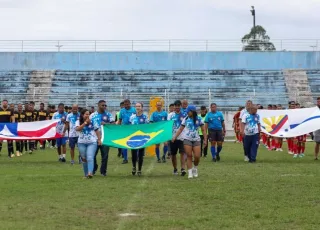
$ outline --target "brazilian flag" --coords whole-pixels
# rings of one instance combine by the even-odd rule
[[[159,144],[167,141],[172,139],[172,131],[173,121],[164,121],[160,122],[147,124],[133,125],[109,125],[107,124],[102,127],[102,144],[112,147],[130,149],[138,149],[147,147],[155,144]]]

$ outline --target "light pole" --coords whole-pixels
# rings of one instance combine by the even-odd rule
[[[255,29],[255,23],[256,25],[255,18],[255,11],[254,6],[251,6],[252,10],[250,10],[253,17],[253,29]],[[256,37],[254,32],[254,34],[254,40]]]

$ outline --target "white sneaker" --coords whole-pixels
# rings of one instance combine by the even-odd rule
[[[246,155],[244,158],[245,163],[246,162],[250,161],[249,160],[249,159]]]
[[[283,149],[281,148],[278,149],[280,150],[278,151],[283,152]]]
[[[193,174],[192,173],[190,174],[189,172],[188,177],[188,179],[192,179],[193,178]]]
[[[197,178],[198,176],[198,172],[197,168],[193,168],[192,171],[193,177]]]
[[[289,155],[293,155],[293,152],[291,151],[288,152]]]

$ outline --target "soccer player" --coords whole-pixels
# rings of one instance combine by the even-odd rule
[[[24,122],[25,120],[25,114],[23,110],[22,104],[18,104],[18,110],[14,112],[15,118],[15,122]],[[23,154],[23,147],[24,141],[20,141],[16,140],[16,155],[18,156]]]
[[[90,115],[90,120],[91,120],[99,125],[99,130],[98,130],[101,134],[101,131],[100,126],[106,124],[110,124],[114,123],[114,119],[111,113],[110,113],[106,111],[107,107],[106,101],[102,100],[101,99],[98,103],[98,110]],[[100,172],[102,176],[106,176],[107,174],[107,168],[109,152],[109,146],[99,144],[97,148],[94,158],[94,175],[98,168],[96,157],[100,149],[101,153],[101,163]]]
[[[91,121],[89,117],[90,115],[89,110],[85,109],[81,111],[79,120],[76,121],[76,131],[79,132],[78,142],[78,146],[82,161],[84,176],[89,179],[93,177],[94,163],[94,156],[96,152],[97,146],[97,145],[101,145],[101,137],[99,129],[99,124],[95,121]]]
[[[44,105],[44,103],[40,103],[40,108],[38,112],[38,120],[40,121],[49,120],[49,114],[47,110],[45,110]],[[46,140],[41,140],[39,141],[40,143],[40,149],[45,149]]]
[[[150,122],[155,122],[166,121],[168,116],[167,112],[162,109],[162,102],[160,101],[159,100],[156,104],[157,110],[154,112],[152,114],[150,118]],[[168,150],[167,143],[165,142],[163,147],[163,151],[162,162],[165,163],[166,161],[166,154]],[[161,163],[160,156],[160,144],[157,144],[155,148],[156,155],[158,163]]]
[[[143,165],[143,161],[145,150],[145,148],[140,148],[142,149],[133,149],[131,150],[132,160],[132,167],[133,165],[132,171],[132,175],[134,175],[137,173],[138,176],[141,176],[142,167]],[[129,120],[132,125],[142,124],[146,124],[149,123],[148,117],[144,114],[143,113],[143,104],[141,103],[136,103],[135,110],[136,108],[136,113],[131,116]],[[136,171],[136,163],[138,160],[138,171]]]
[[[224,137],[226,133],[226,131],[224,119],[223,114],[219,111],[217,111],[217,107],[216,103],[211,103],[210,107],[211,111],[206,115],[205,122],[205,130],[209,130],[209,140],[211,143],[211,149],[212,161],[217,162],[215,161],[220,161],[220,153],[222,149],[222,145]]]
[[[184,149],[187,155],[188,180],[194,177],[198,177],[198,165],[200,161],[200,156],[201,148],[200,150],[201,143],[200,145],[199,127],[201,127],[204,138],[204,147],[207,143],[207,134],[202,120],[197,114],[195,105],[189,105],[186,111],[188,116],[184,118],[179,129],[173,137],[171,142],[175,142],[176,138],[180,136],[181,132],[184,139],[183,143],[184,145]],[[191,166],[194,157],[194,167]],[[185,132],[182,131],[185,130]]]
[[[233,118],[233,126],[236,138],[236,142],[238,143],[242,143],[242,136],[240,134],[240,114],[242,109],[244,109],[243,107],[239,107],[238,111],[235,114]]]
[[[184,115],[186,117],[187,116],[187,112],[186,111],[188,106],[188,102],[185,98],[183,101],[182,99],[182,104],[181,111]]]
[[[116,116],[115,120],[116,124],[118,124],[120,113],[120,112],[119,110],[116,114]],[[118,157],[121,157],[122,155],[122,149],[120,148],[118,148]],[[124,102],[121,102],[120,105],[120,111],[123,107],[124,109]]]
[[[28,105],[26,102],[25,107],[25,121],[28,122],[32,122],[36,121],[35,118],[35,111],[32,103],[30,102]],[[35,144],[34,140],[30,140],[27,142],[25,142],[25,146],[26,152],[28,148],[29,150],[29,154],[32,154],[34,150],[34,144]]]
[[[181,176],[185,176],[186,175],[185,166],[185,159],[184,155],[185,153],[184,148],[182,135],[180,135],[175,138],[175,141],[171,141],[170,143],[171,155],[172,164],[174,169],[173,173],[174,175],[178,175],[177,164],[177,158],[176,156],[179,150],[180,155],[181,169]],[[174,124],[173,125],[173,136],[175,136],[176,132],[180,129],[181,123],[185,116],[184,115],[181,111],[181,102],[182,101],[178,100],[174,102],[175,108],[175,112],[168,115],[168,120],[173,120]]]
[[[239,118],[242,123],[242,118],[248,114],[249,114],[248,109],[249,111],[249,107],[250,109],[252,105],[252,101],[250,100],[249,99],[246,103],[245,108],[240,112],[240,116]],[[243,141],[244,157],[244,161],[249,161],[248,155],[247,155],[244,143]],[[242,130],[242,126],[243,127],[241,124],[240,128],[240,132],[243,133],[244,133],[244,130]]]
[[[170,104],[169,107],[169,113],[175,112],[174,111],[174,104]]]
[[[64,104],[62,103],[61,102],[58,106],[58,111],[53,114],[52,120],[60,119],[59,120],[56,127],[56,132],[62,136],[56,140],[57,148],[57,152],[59,157],[59,161],[62,162],[66,162],[66,144],[68,137],[67,132],[67,128],[65,125],[67,114],[64,109]]]
[[[29,104],[29,112],[31,112],[33,117],[32,120],[33,121],[38,121],[38,115],[39,115],[37,110],[34,109],[35,104],[32,100]],[[31,144],[31,149],[29,145],[29,147],[32,152],[31,153],[35,150],[37,149],[37,142],[38,141],[32,140],[28,143]]]
[[[208,146],[206,145],[209,143],[203,144],[205,143],[204,140],[204,136],[202,130],[203,129],[199,129],[199,133],[201,141],[201,157],[206,157],[207,155]],[[206,106],[201,106],[200,110],[200,114],[199,116],[203,123],[205,122],[205,118],[207,114],[207,110]],[[206,131],[207,133],[207,130]]]
[[[242,134],[244,137],[244,143],[246,151],[248,155],[249,161],[251,163],[255,163],[256,161],[257,151],[259,146],[260,138],[259,134],[261,131],[260,122],[260,118],[258,114],[257,113],[257,107],[253,104],[249,110],[249,115],[248,113],[244,116],[242,118]]]
[[[8,101],[7,100],[3,100],[2,102],[2,106],[0,108],[0,123],[13,123],[15,122],[15,118],[14,113],[13,111],[9,109],[8,105]],[[8,157],[11,158],[15,156],[14,154],[13,145],[12,141],[7,140]],[[0,141],[0,152],[2,148],[2,141]]]
[[[72,107],[72,112],[67,115],[65,124],[69,130],[69,145],[70,149],[71,161],[72,166],[75,162],[74,162],[75,148],[78,142],[78,134],[76,130],[76,123],[79,119],[80,115],[80,113],[78,113],[78,105],[76,104],[75,103]],[[80,162],[80,156],[79,158],[79,164]]]
[[[297,150],[297,142],[298,142],[296,137],[291,137],[293,138],[287,138],[288,150],[288,154],[293,155],[291,154],[295,155]],[[289,104],[289,109],[296,109],[296,103],[294,101],[290,101]],[[298,156],[293,156],[296,157]]]
[[[134,114],[136,114],[136,112],[135,108],[131,106],[131,103],[129,99],[125,99],[124,102],[124,109],[123,107],[120,111],[119,120],[119,124],[126,125],[130,125],[130,117]],[[127,164],[128,162],[128,158],[127,149],[122,149],[122,152],[124,160],[123,160],[122,164]]]

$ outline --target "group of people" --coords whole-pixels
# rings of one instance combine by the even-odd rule
[[[106,101],[100,99],[96,112],[93,107],[89,110],[80,108],[75,104],[71,107],[65,107],[63,103],[59,104],[56,112],[55,106],[48,106],[47,110],[41,102],[39,110],[35,110],[33,101],[26,105],[18,104],[16,110],[14,105],[8,106],[8,101],[3,99],[0,111],[0,122],[27,122],[53,119],[58,121],[56,129],[62,138],[49,141],[53,147],[57,148],[59,162],[66,162],[66,144],[69,143],[71,160],[71,164],[75,164],[75,147],[78,146],[79,152],[79,161],[83,166],[85,178],[92,178],[98,170],[97,155],[101,151],[100,175],[107,176],[108,159],[110,147],[101,144],[101,125],[107,124],[126,125],[136,125],[169,120],[173,121],[172,140],[167,143],[158,143],[155,148],[157,163],[166,162],[166,156],[169,155],[172,162],[174,175],[179,175],[177,154],[180,153],[180,175],[185,176],[188,172],[188,178],[198,177],[198,167],[201,156],[206,157],[209,142],[212,161],[220,161],[223,144],[226,130],[223,113],[218,111],[216,103],[211,103],[209,113],[206,106],[201,106],[199,115],[196,106],[188,104],[187,100],[178,100],[169,106],[169,112],[164,111],[162,101],[156,103],[156,111],[151,114],[150,118],[143,112],[143,103],[136,103],[133,108],[131,101],[127,99],[120,103],[120,111],[116,113],[115,120],[112,114],[107,111]],[[249,100],[244,108],[240,108],[234,117],[234,127],[237,141],[243,143],[245,160],[251,163],[256,162],[257,151],[259,146],[261,137],[263,144],[271,150],[282,151],[282,139],[269,136],[261,133],[260,120],[257,110],[263,106],[254,104]],[[20,156],[24,147],[31,155],[40,142],[40,148],[44,150],[46,141],[16,141],[16,154],[14,154],[12,141],[8,141],[8,157]],[[141,175],[145,150],[145,148],[131,150],[132,170],[132,175]],[[291,138],[287,139],[289,153],[293,153],[294,157],[303,156],[306,137]],[[123,158],[123,164],[128,164],[128,149],[118,149],[118,156]],[[296,102],[289,102],[289,108],[294,109],[298,107]],[[283,107],[269,105],[267,109],[279,109]],[[317,160],[319,150],[320,140],[317,145],[316,155]],[[160,154],[160,144],[163,144],[163,155]],[[320,108],[320,98],[318,98],[318,105]],[[315,135],[318,141],[320,135]],[[0,144],[1,151],[2,143]]]
[[[245,107],[239,107],[239,109],[233,118],[233,126],[236,138],[236,142],[241,143],[245,146],[246,144],[243,138],[245,136],[242,131],[243,115],[251,112],[253,107],[253,112],[255,115],[258,109],[265,109],[260,105],[253,106],[251,100],[248,100]],[[305,156],[305,150],[307,138],[308,133],[300,136],[290,138],[286,138],[287,143],[288,147],[288,154],[293,155],[293,158],[301,158]],[[258,124],[258,130],[254,130],[258,134],[259,132],[258,141],[260,144],[260,137],[263,144],[269,151],[283,151],[282,147],[284,138],[277,137],[273,137],[262,132]],[[319,151],[320,143],[320,130],[310,133],[311,138],[316,142],[315,151],[315,160],[318,160]],[[290,101],[288,104],[288,109],[294,109],[305,108],[298,103],[294,101]],[[280,105],[271,105],[271,104],[267,106],[267,110],[283,110],[284,108]],[[244,150],[245,156],[245,161],[250,161],[246,150]],[[317,105],[320,110],[320,96],[317,99]],[[257,121],[261,118],[257,117]]]

